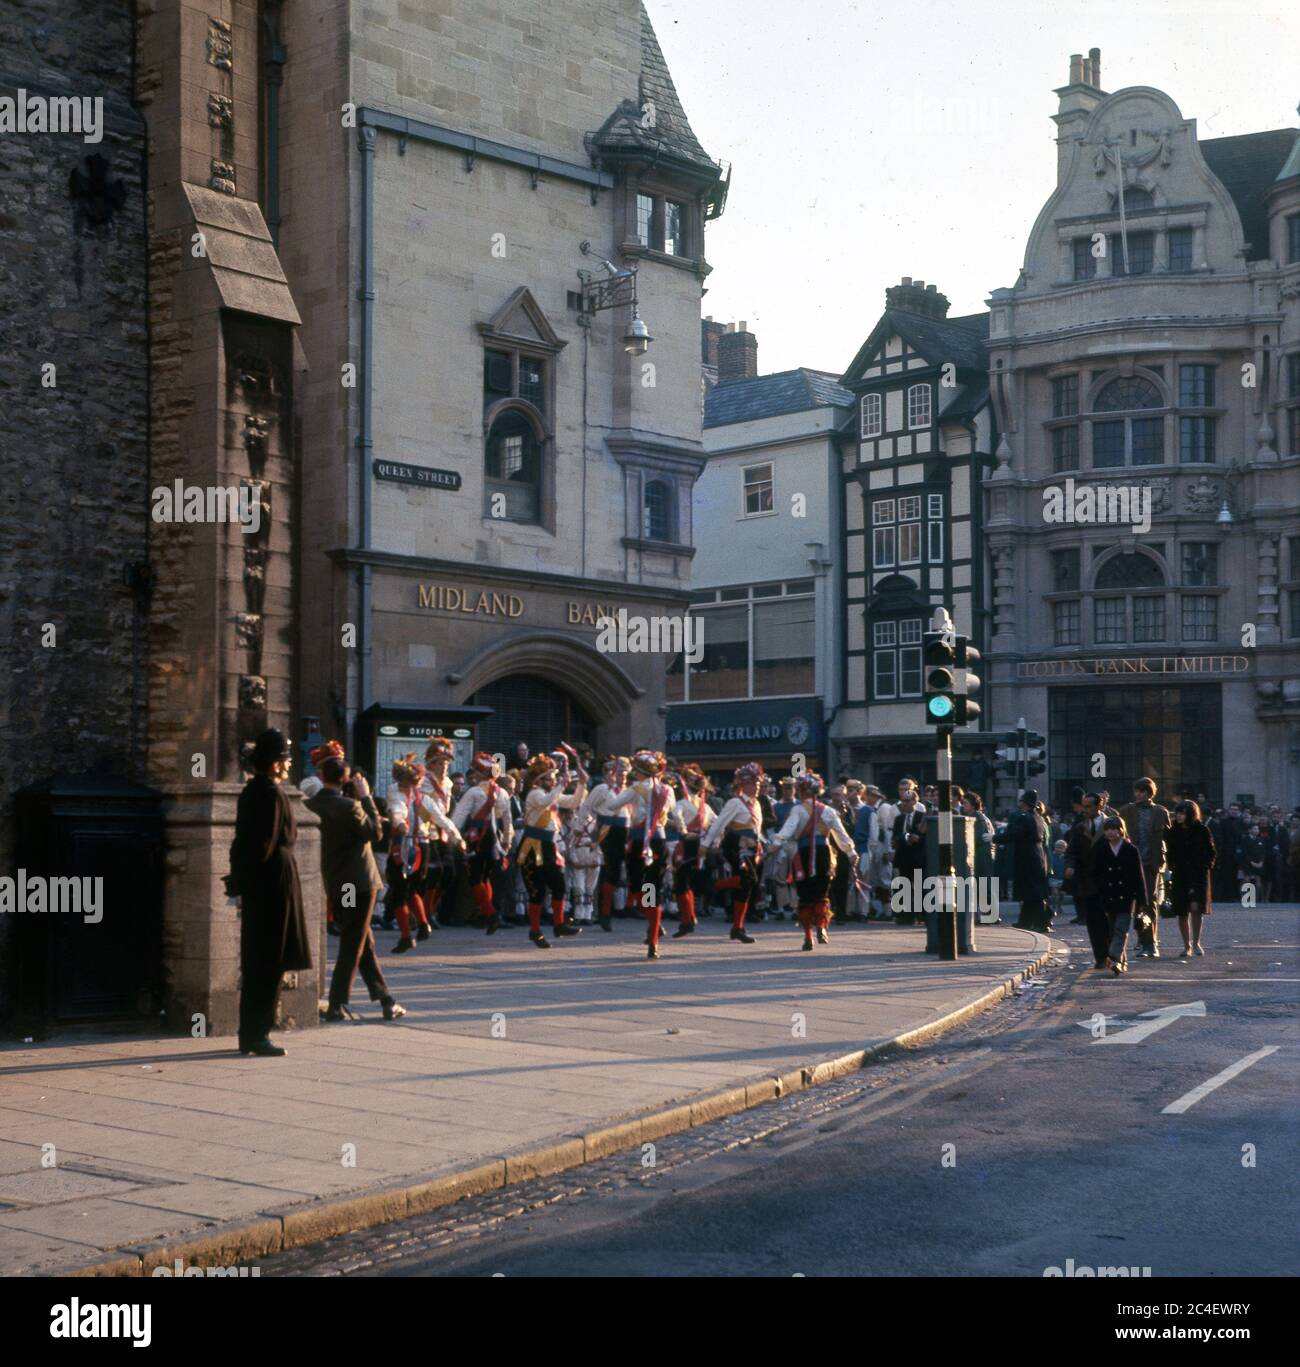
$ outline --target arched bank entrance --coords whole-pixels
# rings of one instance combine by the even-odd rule
[[[497,679],[476,691],[470,701],[473,705],[493,708],[493,713],[479,725],[477,740],[480,749],[505,754],[512,764],[515,748],[520,741],[526,742],[531,753],[550,751],[561,739],[576,745],[596,746],[596,723],[590,714],[575,697],[545,679],[523,674],[510,674]]]

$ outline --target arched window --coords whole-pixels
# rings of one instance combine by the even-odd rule
[[[1146,189],[1135,187],[1130,187],[1124,191],[1124,208],[1127,213],[1140,212],[1154,208],[1154,201],[1152,192]]]
[[[1163,407],[1163,401],[1159,390],[1155,384],[1141,376],[1119,377],[1106,384],[1098,394],[1094,403],[1094,410],[1099,412],[1128,411]]]
[[[506,410],[495,419],[488,433],[485,464],[485,511],[487,516],[522,523],[540,522],[542,466],[542,444],[533,425],[523,413],[517,410]]]
[[[1094,584],[1095,590],[1102,590],[1165,587],[1164,574],[1155,560],[1144,554],[1134,552],[1117,555],[1106,561],[1097,572]]]
[[[1167,640],[1166,595],[1148,591],[1166,587],[1165,575],[1157,561],[1144,554],[1133,552],[1114,556],[1101,565],[1094,578],[1094,640],[1096,644],[1153,643]]]
[[[878,393],[869,393],[863,396],[861,403],[861,437],[866,438],[872,438],[880,435],[882,428],[882,396]]]
[[[909,387],[907,391],[907,424],[909,429],[929,426],[931,422],[931,389],[929,383],[921,383]]]
[[[664,481],[655,479],[645,483],[643,491],[642,522],[642,537],[647,540],[667,542],[675,541],[675,527],[673,491],[671,485]]]
[[[1091,422],[1092,462],[1094,468],[1159,464],[1165,463],[1164,417],[1131,416]],[[1164,399],[1158,386],[1143,376],[1120,376],[1105,385],[1097,394],[1092,407],[1094,413],[1119,414],[1140,414],[1145,411],[1165,408]]]

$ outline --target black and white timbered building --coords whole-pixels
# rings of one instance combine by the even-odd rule
[[[886,291],[886,310],[840,381],[856,398],[856,439],[845,444],[842,467],[844,549],[840,558],[846,614],[841,706],[832,733],[839,767],[865,775],[888,792],[903,773],[928,776],[917,757],[933,753],[933,732],[923,724],[921,641],[938,604],[950,608],[956,628],[984,650],[988,604],[980,485],[992,463],[996,437],[989,397],[986,352],[988,313],[948,318],[949,301],[934,285],[906,278]],[[956,777],[983,790],[986,739],[973,726],[955,738]]]

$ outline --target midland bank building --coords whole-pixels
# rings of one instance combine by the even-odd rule
[[[460,769],[474,748],[510,754],[521,740],[535,752],[567,740],[601,753],[663,743],[666,653],[597,650],[601,617],[683,618],[689,601],[692,487],[702,467],[699,346],[705,222],[723,211],[725,174],[694,138],[646,14],[636,0],[546,4],[523,30],[507,8],[443,4],[436,23],[388,1],[352,13],[352,44],[340,62],[337,44],[298,48],[301,81],[321,95],[292,113],[288,142],[305,147],[315,111],[356,104],[355,126],[345,138],[315,139],[321,156],[287,161],[281,252],[303,308],[303,450],[323,454],[304,468],[303,707],[385,780],[389,759],[439,732],[454,740]],[[474,54],[456,39],[467,24],[475,30]]]

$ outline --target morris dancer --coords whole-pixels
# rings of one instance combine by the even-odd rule
[[[537,755],[529,762],[524,782],[524,820],[523,837],[517,853],[517,861],[529,892],[528,911],[531,941],[541,950],[551,947],[541,931],[541,910],[545,894],[550,893],[553,928],[556,937],[570,937],[582,933],[579,927],[566,924],[564,919],[565,899],[564,861],[559,846],[561,830],[560,809],[572,811],[580,807],[586,796],[585,774],[579,769],[574,792],[565,792],[569,777],[567,769],[560,769],[555,759],[547,755]]]
[[[602,864],[599,882],[599,899],[598,922],[604,931],[611,932],[613,901],[625,860],[627,829],[627,809],[636,802],[636,794],[626,786],[630,765],[626,757],[616,756],[606,761],[603,771],[604,781],[590,792],[578,814],[578,821],[594,815],[597,825],[596,839],[600,848]]]
[[[493,868],[499,864],[503,865],[513,837],[509,796],[497,781],[501,769],[492,755],[480,751],[471,761],[468,777],[472,786],[467,787],[453,811],[452,820],[464,837],[467,850],[467,873],[472,895],[489,936],[500,927],[499,917],[494,905],[490,878]]]
[[[665,828],[670,819],[677,825],[672,789],[660,780],[668,764],[662,753],[640,749],[632,757],[634,803],[626,857],[628,896],[642,898],[642,908],[648,922],[646,941],[649,959],[659,959],[658,944],[662,922],[664,883],[668,852]],[[643,900],[648,884],[651,898],[648,906]]]
[[[443,898],[455,885],[460,855],[465,850],[465,842],[450,815],[452,808],[452,786],[448,773],[450,763],[455,758],[452,743],[441,737],[430,737],[425,756],[425,778],[420,786],[422,815],[428,817],[430,828],[423,887],[426,911],[432,926],[438,927],[438,910]]]
[[[713,883],[715,890],[730,890],[733,895],[733,924],[729,938],[749,945],[756,941],[744,929],[745,917],[760,878],[762,813],[756,794],[764,772],[759,763],[748,763],[736,769],[733,778],[734,796],[728,800],[701,840],[701,849],[705,852],[719,848],[728,867],[728,876]]]
[[[807,771],[795,780],[795,791],[799,800],[790,812],[777,838],[791,853],[791,875],[797,891],[799,921],[804,931],[803,951],[812,951],[814,926],[819,944],[828,944],[827,928],[830,918],[829,886],[837,864],[836,847],[849,861],[850,867],[856,866],[857,857],[853,842],[834,809],[821,800],[825,784],[817,774]]]
[[[387,809],[390,826],[390,843],[386,872],[390,891],[389,906],[397,920],[400,938],[391,952],[399,955],[416,947],[411,935],[411,911],[415,912],[418,928],[415,938],[422,941],[432,933],[420,891],[424,875],[424,859],[428,841],[428,821],[421,812],[420,788],[424,778],[424,770],[413,751],[393,762],[391,783],[386,794]]]
[[[673,884],[680,915],[680,923],[672,938],[681,938],[694,932],[697,924],[696,898],[707,899],[709,890],[709,876],[700,847],[702,838],[713,819],[713,812],[706,800],[712,784],[698,765],[687,763],[680,766],[679,773],[685,795],[676,803],[675,813],[684,833],[681,839],[675,843]]]

